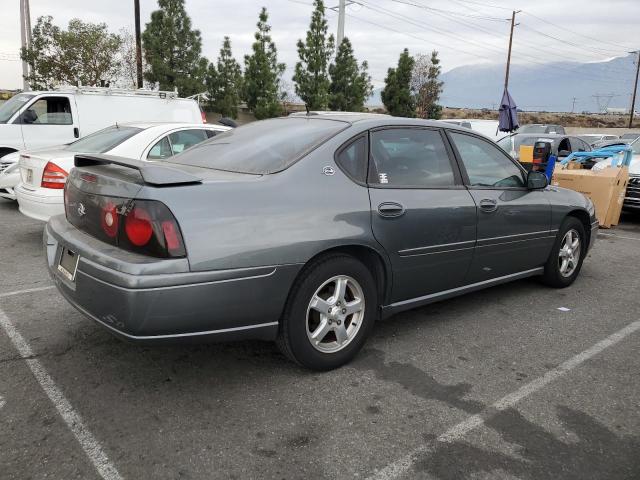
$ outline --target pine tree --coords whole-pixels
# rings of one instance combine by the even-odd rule
[[[300,61],[296,64],[294,77],[296,94],[301,98],[309,110],[324,110],[328,106],[330,81],[328,75],[328,66],[334,50],[334,35],[327,36],[328,26],[325,16],[325,7],[322,0],[314,0],[314,10],[312,14],[310,26],[306,36],[306,41],[299,40],[297,44],[298,53]]]
[[[430,64],[428,70],[428,81],[426,87],[429,99],[429,104],[426,111],[427,118],[434,119],[440,119],[442,115],[442,106],[438,104],[443,88],[444,83],[439,80],[439,78],[441,71],[440,60],[438,57],[438,52],[434,49],[431,55]]]
[[[366,100],[372,93],[373,88],[371,82],[371,77],[367,74],[368,66],[366,61],[359,66],[353,52],[352,45],[346,36],[338,48],[335,60],[329,67],[329,74],[331,79],[331,83],[329,89],[329,107],[331,110],[344,111],[362,111]]]
[[[271,27],[267,24],[268,18],[267,10],[263,7],[260,13],[255,36],[255,41],[252,46],[253,54],[245,56],[244,93],[247,105],[254,113],[257,119],[276,117],[282,114],[282,107],[279,101],[279,88],[280,78],[285,69],[285,64],[277,62],[277,50],[275,44],[272,40],[270,34]]]
[[[240,100],[242,89],[242,72],[240,66],[233,56],[229,37],[224,37],[223,45],[217,60],[217,67],[212,63],[208,66],[206,81],[210,107],[216,112],[225,117],[237,118],[237,110]]]
[[[184,8],[184,0],[158,0],[159,10],[154,11],[151,15],[151,21],[147,24],[142,36],[144,52],[149,68],[144,77],[149,81],[158,84],[161,90],[172,90],[176,88],[181,96],[189,96],[204,91],[204,79],[208,61],[201,56],[202,44],[200,32],[191,28],[191,21]]]
[[[411,89],[412,74],[414,63],[414,59],[409,54],[408,49],[405,48],[399,59],[397,68],[389,68],[387,76],[385,80],[385,88],[381,91],[381,96],[383,103],[389,114],[396,116],[400,116],[412,118],[415,117],[415,101]]]

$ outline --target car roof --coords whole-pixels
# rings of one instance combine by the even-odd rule
[[[401,117],[396,117],[384,114],[349,112],[321,112],[321,114],[299,115],[291,115],[282,118],[286,120],[294,120],[303,118],[308,120],[325,121],[329,120],[347,123],[353,125],[357,125],[368,128],[373,128],[385,126],[422,126],[438,128],[445,128],[469,133],[469,129],[458,125],[439,121],[415,118]]]
[[[222,125],[203,123],[172,122],[126,122],[124,123],[119,123],[118,126],[125,126],[139,128],[144,130],[153,129],[160,131],[167,131],[182,128],[200,128],[221,130],[227,130],[230,128]]]

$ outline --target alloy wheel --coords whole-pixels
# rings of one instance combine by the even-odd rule
[[[564,277],[570,277],[575,271],[579,263],[581,252],[580,237],[578,232],[574,229],[570,229],[565,234],[561,243],[558,258],[558,265],[560,274]]]
[[[323,353],[335,353],[345,348],[356,336],[361,326],[365,310],[365,301],[363,289],[354,278],[344,275],[339,275],[331,278],[325,282],[316,290],[309,303],[306,316],[306,325],[307,337],[314,348]]]

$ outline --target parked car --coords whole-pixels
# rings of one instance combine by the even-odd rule
[[[626,140],[632,142],[639,138],[640,138],[640,133],[636,132],[632,132],[630,133],[626,133],[620,136],[620,137],[622,140]]]
[[[4,198],[10,200],[16,200],[14,188],[20,183],[20,176],[17,163],[19,158],[19,152],[14,152],[3,156],[5,157],[0,158],[0,198]]]
[[[636,211],[640,210],[640,137],[630,144],[633,151],[633,155],[629,169],[629,180],[624,200],[623,206],[625,209],[636,210]],[[607,166],[611,163],[610,159],[598,161],[599,167],[603,168]]]
[[[74,156],[79,153],[100,153],[122,156],[147,161],[164,161],[230,128],[218,125],[170,123],[166,124],[139,123],[112,126],[78,140],[68,145],[59,146],[54,148],[26,151],[20,154],[19,166],[21,182],[15,189],[20,211],[26,216],[46,222],[53,215],[64,214],[63,189],[74,161]]]
[[[619,136],[615,135],[605,134],[582,134],[577,136],[586,142],[593,148],[601,142],[615,140],[619,139]]]
[[[439,121],[471,129],[480,133],[496,141],[508,135],[507,133],[498,131],[498,120],[468,119],[443,119]]]
[[[544,134],[558,134],[565,135],[566,133],[564,127],[556,124],[527,124],[519,126],[518,133]]]
[[[68,143],[113,124],[129,122],[177,122],[200,123],[204,122],[204,116],[195,100],[178,98],[176,93],[141,90],[122,90],[102,88],[87,88],[83,87],[48,91],[28,92],[17,94],[0,106],[0,158],[15,151],[53,146]]]
[[[206,339],[262,338],[276,340],[288,357],[311,369],[330,369],[346,363],[361,349],[377,318],[511,280],[538,275],[550,286],[566,287],[575,280],[598,228],[593,205],[583,194],[560,188],[547,189],[547,178],[540,172],[527,172],[492,141],[469,130],[440,122],[364,114],[347,116],[288,117],[251,123],[217,136],[166,162],[152,163],[104,155],[78,155],[67,182],[65,202],[66,216],[53,216],[45,228],[44,241],[50,273],[63,296],[80,311],[121,338],[142,342]]]
[[[536,134],[531,134],[515,133],[496,142],[514,158],[519,160],[520,146],[525,145],[533,146],[537,141],[546,141],[551,143],[551,153],[559,159],[563,159],[573,152],[582,151],[592,151],[592,147],[586,142],[578,137],[572,136],[553,134],[544,135]]]

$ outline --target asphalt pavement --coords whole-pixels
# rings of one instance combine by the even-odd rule
[[[0,478],[5,479],[396,479],[639,479],[640,467],[640,215],[625,215],[619,227],[602,231],[574,286],[563,290],[548,289],[531,278],[407,312],[379,323],[361,354],[350,365],[328,373],[312,373],[290,363],[268,342],[144,347],[121,342],[74,310],[51,286],[44,263],[41,242],[43,225],[20,215],[14,202],[0,201]]]

